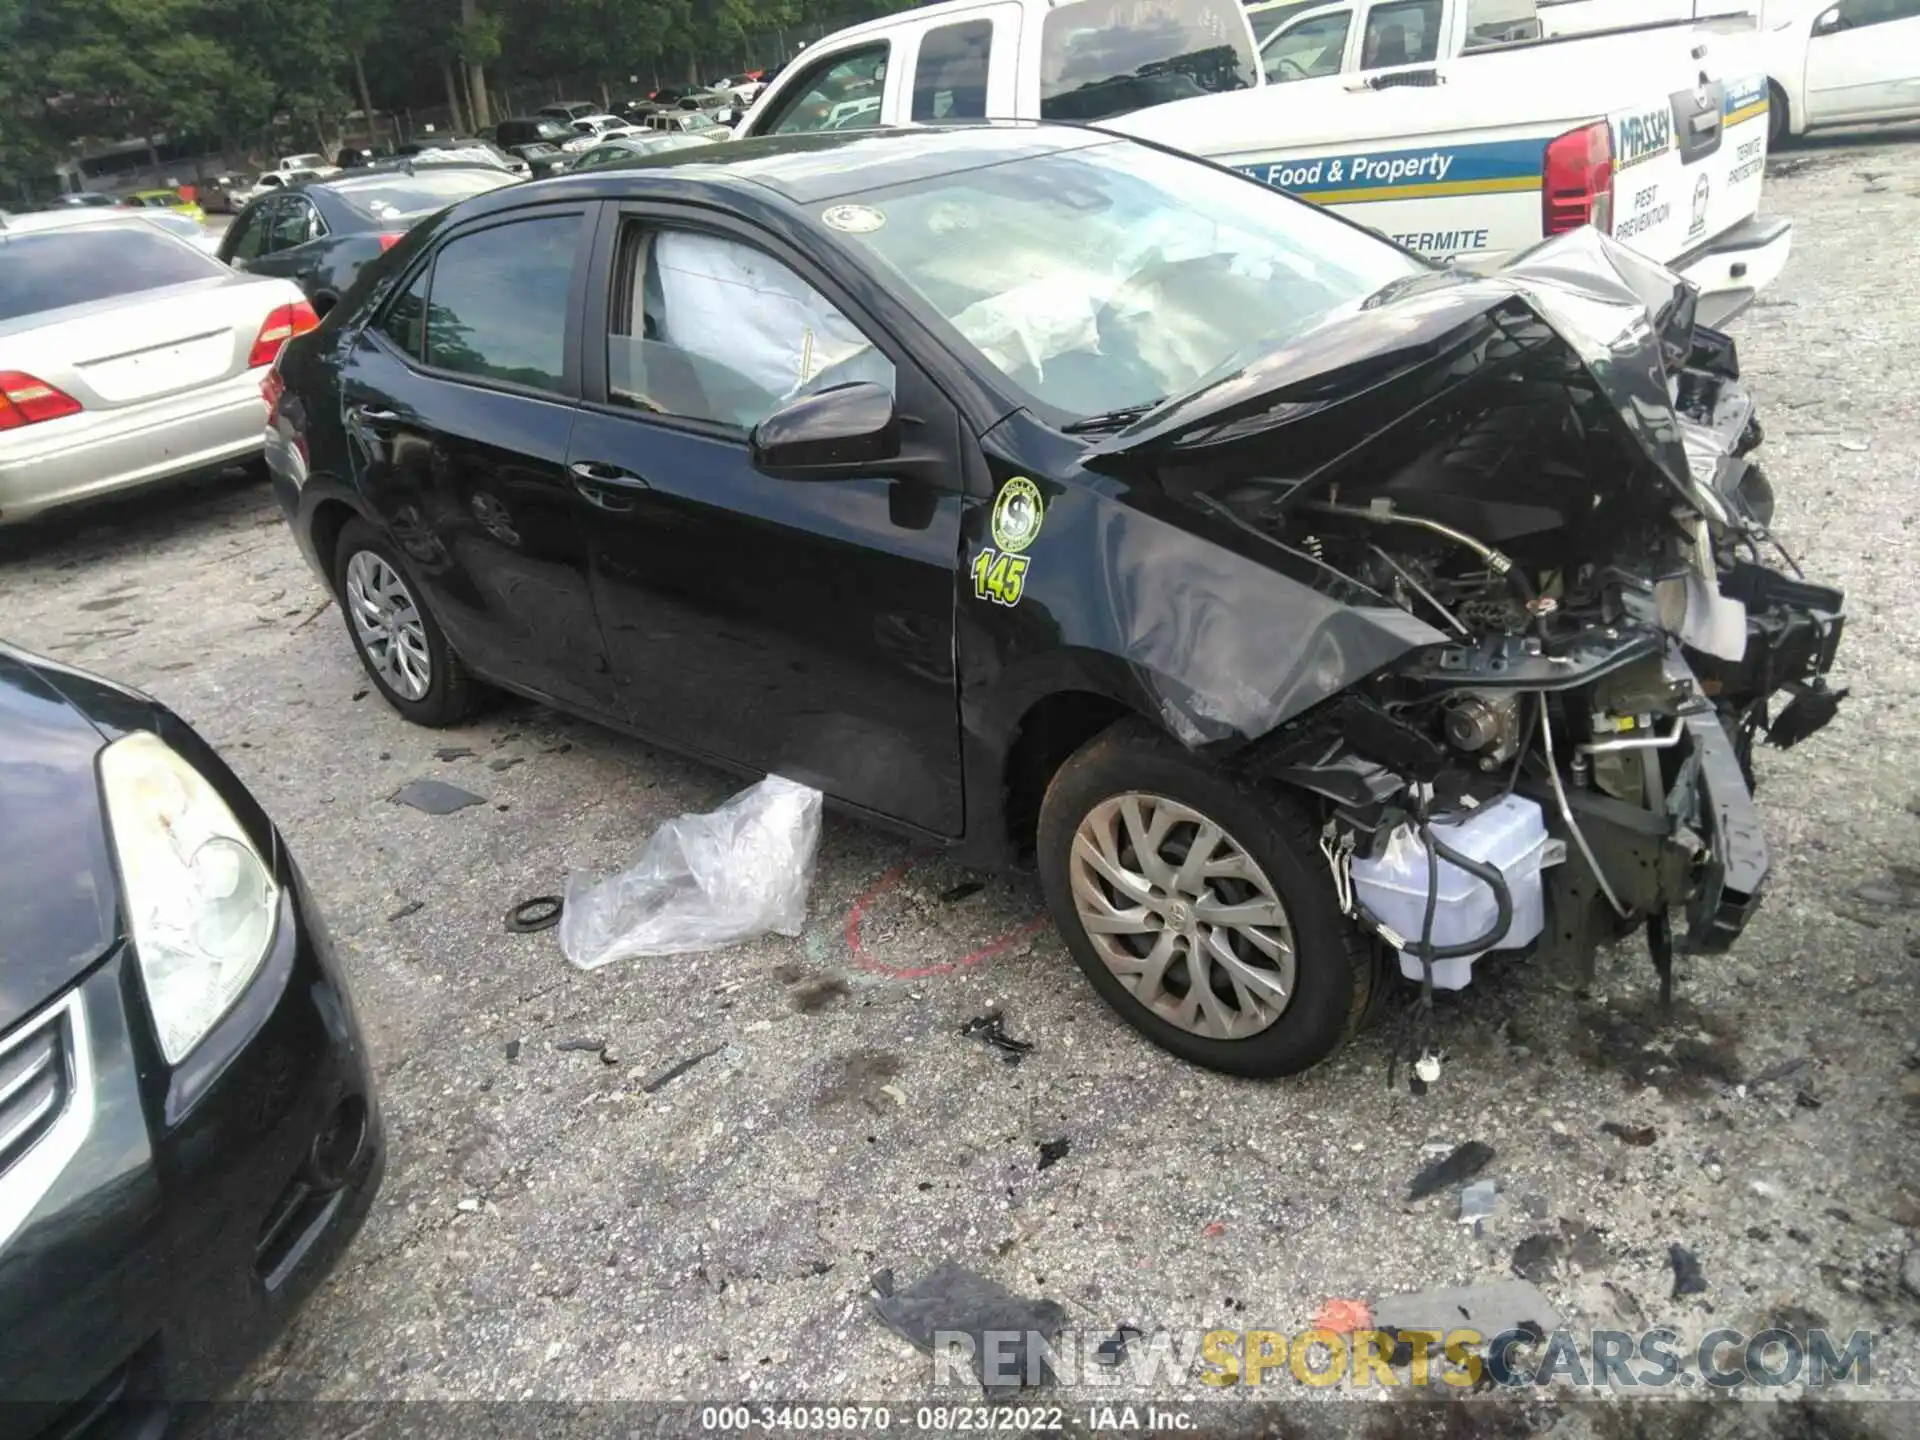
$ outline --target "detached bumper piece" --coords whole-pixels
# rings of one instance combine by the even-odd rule
[[[1697,953],[1726,951],[1756,910],[1769,865],[1762,826],[1751,796],[1751,743],[1758,731],[1779,748],[1789,748],[1830,723],[1847,691],[1830,688],[1826,680],[1844,629],[1844,595],[1838,590],[1794,579],[1743,561],[1721,577],[1721,593],[1744,604],[1747,612],[1747,646],[1741,661],[1732,663],[1688,651],[1685,660],[1704,690],[1745,718],[1736,727],[1705,711],[1683,717],[1699,789],[1697,816],[1709,851],[1699,884],[1688,896],[1686,946]],[[1770,714],[1774,696],[1784,691],[1790,698],[1777,715]]]
[[[1763,830],[1734,745],[1715,713],[1704,712],[1686,716],[1684,722],[1698,770],[1699,814],[1707,829],[1708,856],[1701,881],[1687,900],[1687,949],[1703,953],[1728,950],[1757,909],[1769,865]]]

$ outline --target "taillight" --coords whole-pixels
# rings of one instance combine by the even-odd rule
[[[0,431],[14,429],[79,413],[83,407],[69,395],[29,374],[16,371],[0,371]]]
[[[1614,168],[1610,127],[1606,122],[1596,122],[1557,137],[1546,146],[1543,170],[1543,231],[1548,236],[1564,233],[1590,223],[1605,232],[1611,229]]]
[[[404,238],[405,232],[383,233],[378,236],[379,252],[384,253],[400,242]]]
[[[267,316],[253,344],[248,361],[249,368],[258,368],[272,364],[288,340],[318,328],[320,321],[312,306],[304,299],[295,303],[278,307]]]
[[[277,418],[278,404],[286,389],[285,383],[280,374],[276,360],[261,383],[261,394],[268,407],[268,424],[272,425]]]

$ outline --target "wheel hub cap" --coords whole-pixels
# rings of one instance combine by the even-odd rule
[[[432,682],[430,659],[422,615],[401,576],[381,556],[369,551],[358,551],[349,559],[345,600],[349,618],[373,670],[392,691],[408,701],[424,698]]]
[[[1112,797],[1091,810],[1076,831],[1069,868],[1077,917],[1097,953],[1134,998],[1170,1024],[1210,1039],[1244,1039],[1272,1027],[1292,999],[1297,971],[1290,921],[1270,879],[1233,835],[1192,807],[1159,796],[1130,792]]]

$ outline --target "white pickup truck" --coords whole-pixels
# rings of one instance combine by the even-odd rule
[[[1740,38],[1679,26],[1476,50],[1461,38],[1485,25],[1509,25],[1531,0],[1351,0],[1315,10],[1340,13],[1339,68],[1321,77],[1275,85],[1262,71],[1249,18],[1235,0],[950,0],[841,30],[815,43],[764,91],[735,131],[743,137],[879,125],[1013,117],[1097,124],[1195,154],[1326,205],[1432,258],[1491,264],[1543,238],[1591,222],[1701,286],[1703,320],[1724,321],[1781,271],[1791,242],[1791,221],[1757,216],[1767,137],[1767,79]],[[1435,38],[1435,61],[1367,65],[1397,28],[1402,44],[1414,10]]]

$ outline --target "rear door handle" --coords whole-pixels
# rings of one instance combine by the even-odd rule
[[[635,473],[621,467],[604,462],[580,461],[571,463],[569,468],[578,480],[592,484],[632,489],[646,489],[646,481]]]
[[[365,423],[380,424],[394,424],[402,421],[402,416],[396,411],[360,406],[352,406],[352,412],[357,419]]]

